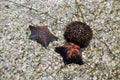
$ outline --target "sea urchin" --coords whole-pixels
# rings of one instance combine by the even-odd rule
[[[89,43],[92,38],[93,35],[92,30],[86,23],[83,23],[79,21],[75,21],[73,22],[72,22],[66,26],[66,29],[64,34],[64,38],[69,42],[75,43],[76,44],[83,48],[84,47],[86,47]]]

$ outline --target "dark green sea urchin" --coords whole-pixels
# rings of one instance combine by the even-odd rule
[[[65,29],[64,37],[68,42],[72,42],[78,45],[83,48],[84,47],[86,47],[89,43],[92,38],[93,35],[92,30],[86,23],[83,23],[79,21],[75,21],[73,22],[72,22],[66,26],[66,31]]]

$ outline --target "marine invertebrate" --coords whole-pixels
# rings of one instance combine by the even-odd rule
[[[30,25],[29,24],[30,31],[31,29],[31,34],[29,38],[32,40],[36,41],[42,45],[42,46],[47,47],[49,44],[51,42],[58,39],[58,38],[53,35],[48,29],[47,26],[35,26],[37,27]]]
[[[81,64],[79,65],[83,64],[82,58],[82,54],[80,50],[80,47],[77,45],[73,43],[69,42],[70,43],[66,43],[65,45],[57,47],[55,49],[56,52],[60,53],[63,58],[65,64],[76,63],[77,64]]]
[[[74,43],[78,45],[82,48],[87,46],[92,38],[93,35],[92,30],[86,23],[83,23],[79,21],[75,21],[70,23],[66,26],[65,34],[64,32],[64,38],[69,42],[70,42]]]

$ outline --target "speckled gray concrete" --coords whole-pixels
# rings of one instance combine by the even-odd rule
[[[81,5],[81,9],[85,17],[85,22],[90,25],[93,30],[94,35],[92,40],[89,46],[85,49],[82,51],[83,57],[84,65],[70,64],[66,66],[65,67],[62,58],[59,54],[54,51],[55,46],[64,45],[65,41],[63,37],[65,26],[69,22],[77,20],[77,17],[73,14],[77,14],[76,13],[75,3],[74,0],[10,0],[12,1],[4,0],[0,0],[0,80],[120,80],[120,25],[120,0],[80,0],[79,4]],[[58,37],[59,37],[59,40],[52,43],[51,42],[47,49],[41,47],[41,45],[36,42],[29,39],[30,31],[28,27],[30,24],[39,25],[48,25],[51,32]],[[32,8],[34,9],[29,9]]]

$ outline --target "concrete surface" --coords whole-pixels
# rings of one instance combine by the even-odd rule
[[[62,58],[59,54],[54,51],[55,46],[63,45],[65,42],[63,35],[65,29],[65,25],[70,22],[73,21],[78,20],[78,18],[74,0],[0,0],[0,80],[120,80],[120,0],[79,0],[78,4],[79,4],[81,8],[81,12],[83,13],[85,20],[86,23],[92,27],[94,36],[89,46],[83,50],[82,54],[83,56],[84,65],[70,64],[66,66],[65,67]],[[29,39],[30,31],[28,27],[30,24],[35,25],[48,25],[51,32],[58,37],[59,37],[59,40],[52,43],[51,42],[47,49],[41,47],[41,45],[36,42]],[[82,22],[83,18],[79,17]]]

